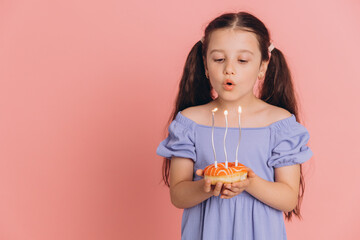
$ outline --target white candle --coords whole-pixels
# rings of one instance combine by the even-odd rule
[[[224,145],[225,161],[225,167],[228,168],[227,154],[226,149],[226,141],[225,143],[228,127],[228,122],[227,118],[228,112],[226,109],[224,112],[226,124],[226,127],[224,137]]]
[[[214,142],[214,114],[218,109],[216,108],[212,110],[212,146],[214,155],[215,163],[215,168],[217,168],[217,162],[215,149]]]
[[[240,105],[238,108],[238,115],[239,131],[239,139],[236,151],[236,159],[235,166],[238,166],[238,152],[240,143],[241,135],[241,115],[242,109]]]

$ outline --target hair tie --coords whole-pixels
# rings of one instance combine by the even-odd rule
[[[269,53],[271,53],[271,51],[275,48],[272,42],[271,42],[270,46],[268,48]]]

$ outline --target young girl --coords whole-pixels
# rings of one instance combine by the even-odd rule
[[[282,211],[289,221],[293,214],[300,218],[300,205],[304,188],[301,164],[311,158],[312,152],[306,145],[309,139],[309,134],[305,127],[299,123],[297,105],[290,73],[282,52],[271,44],[268,30],[259,19],[245,12],[223,14],[215,19],[206,27],[203,39],[195,44],[187,58],[167,138],[161,142],[157,149],[157,154],[165,157],[163,167],[163,179],[170,188],[171,200],[174,206],[184,209],[181,229],[182,239],[226,240],[231,239],[287,239]],[[223,112],[228,110],[228,130],[226,140],[226,147],[229,161],[234,162],[239,136],[237,108],[242,106],[241,121],[241,141],[238,153],[239,162],[247,166],[249,171],[247,180],[230,184],[217,183],[214,187],[203,178],[203,169],[214,162],[214,155],[211,142],[212,122],[212,109],[217,108],[215,115],[214,142],[218,162],[224,162],[224,144],[225,120]],[[258,94],[254,94],[255,85],[259,86]]]

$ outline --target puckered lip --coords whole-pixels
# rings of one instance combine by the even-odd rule
[[[223,85],[237,85],[234,83],[235,82],[230,79],[226,79],[223,83]]]

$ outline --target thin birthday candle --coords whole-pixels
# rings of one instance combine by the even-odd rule
[[[238,115],[239,131],[239,139],[236,151],[236,159],[235,166],[238,166],[238,152],[240,143],[241,135],[241,115],[242,109],[240,105],[238,108]]]
[[[215,163],[215,168],[217,168],[217,164],[216,155],[214,143],[214,114],[218,109],[216,108],[212,110],[212,146],[214,155]]]
[[[225,141],[227,133],[228,127],[228,122],[227,118],[228,112],[226,109],[224,112],[226,124],[226,126],[224,138],[224,145],[225,161],[225,167],[228,168],[227,154],[226,149],[226,145]]]

